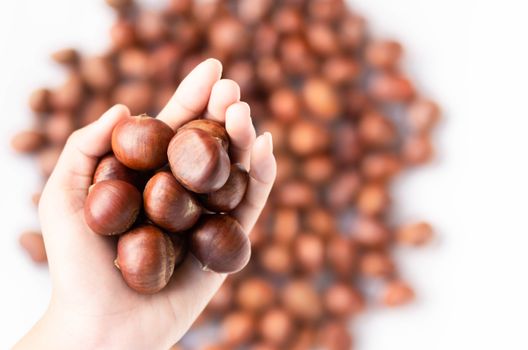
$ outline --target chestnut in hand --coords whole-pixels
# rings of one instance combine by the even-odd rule
[[[209,270],[221,273],[233,273],[239,271],[248,263],[251,252],[250,241],[239,223],[230,216],[217,214],[204,216],[199,224],[192,230],[190,246],[191,251],[200,262],[205,270]]]
[[[124,119],[116,125],[112,134],[112,148],[117,159],[127,167],[136,170],[153,170],[163,167],[167,162],[167,147],[174,134],[173,130],[166,124],[160,120],[144,115]]]
[[[168,283],[173,273],[176,259],[175,252],[171,239],[158,228],[151,225],[143,225],[132,230],[123,235],[119,238],[117,249],[117,257],[114,263],[119,268],[126,283],[129,287],[142,294],[152,294],[157,292],[164,288]]]
[[[218,140],[207,132],[200,129],[193,128],[189,129],[184,129],[179,131],[171,141],[168,148],[168,158],[171,170],[176,179],[186,188],[195,193],[209,193],[220,189],[226,182],[229,176],[230,170],[230,160],[226,151]]]
[[[191,194],[186,191],[178,182],[170,172],[166,171],[160,171],[148,181],[143,194],[145,212],[148,218],[158,226],[171,232],[180,232],[191,228],[198,220],[201,214],[201,208]]]
[[[139,179],[138,173],[133,170],[128,168],[118,161],[118,159],[113,154],[108,154],[100,160],[95,172],[93,179],[93,184],[107,180],[121,180],[129,183],[135,185],[138,183]]]
[[[199,129],[204,131],[218,140],[222,145],[227,152],[230,142],[228,134],[223,125],[218,122],[208,119],[197,119],[189,122],[181,127],[179,130],[192,129]]]
[[[228,212],[234,210],[240,203],[245,195],[249,180],[249,175],[242,165],[238,164],[232,164],[230,174],[228,179],[224,186],[218,190],[214,192],[200,196],[201,201],[206,208],[214,212]]]
[[[106,180],[95,184],[91,187],[85,203],[84,212],[86,223],[95,233],[102,235],[115,235],[123,233],[133,225],[141,209],[141,195],[137,188],[129,183],[119,180]]]

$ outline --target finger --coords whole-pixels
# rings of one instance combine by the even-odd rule
[[[223,123],[224,123],[227,108],[234,103],[240,100],[240,88],[238,84],[232,80],[226,79],[221,79],[215,83],[212,89],[207,109],[207,118]]]
[[[251,154],[250,179],[246,194],[242,202],[239,206],[233,213],[234,217],[238,220],[246,232],[250,232],[264,207],[275,180],[277,168],[275,158],[273,154],[272,135],[267,132],[257,138],[252,148]]]
[[[168,103],[157,117],[169,125],[175,130],[181,125],[203,113],[207,105],[214,84],[220,79],[222,71],[222,65],[217,59],[207,59],[194,68],[180,84],[176,91]]]
[[[85,190],[91,185],[92,177],[98,162],[98,158],[110,151],[111,147],[111,136],[115,125],[122,119],[131,116],[127,107],[123,105],[115,105],[106,112],[95,122],[85,127],[74,132],[69,138],[65,146],[54,170],[49,180],[48,184],[60,186],[64,189],[74,189]]]
[[[228,107],[226,111],[226,129],[230,137],[231,143],[230,147],[231,157],[234,163],[240,163],[247,169],[249,169],[251,152],[251,149],[255,141],[256,133],[250,115],[250,108],[248,104],[244,102],[237,102]]]

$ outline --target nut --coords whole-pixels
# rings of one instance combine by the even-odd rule
[[[249,181],[249,175],[242,165],[238,164],[232,164],[230,174],[226,183],[217,191],[206,194],[200,196],[200,199],[206,208],[214,212],[228,212],[234,210],[243,201]]]

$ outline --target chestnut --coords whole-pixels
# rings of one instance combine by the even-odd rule
[[[265,311],[260,321],[258,327],[259,332],[263,339],[274,345],[279,346],[284,345],[291,337],[294,330],[294,321],[291,316],[286,310],[279,308],[273,308]]]
[[[34,263],[43,264],[47,262],[47,257],[43,237],[41,232],[27,231],[29,232],[23,232],[19,237],[19,243],[22,248],[26,251]]]
[[[236,300],[239,306],[248,311],[255,312],[259,312],[267,309],[275,302],[275,290],[273,285],[268,281],[262,278],[256,277],[251,277],[240,282],[237,289]]]
[[[339,282],[327,288],[324,294],[324,302],[326,310],[332,315],[341,318],[346,318],[358,313],[364,309],[365,303],[363,297],[357,289],[343,282]]]
[[[223,125],[216,121],[208,119],[197,119],[189,122],[182,126],[178,131],[182,131],[188,129],[198,129],[202,130],[206,132],[211,136],[215,138],[222,144],[223,148],[227,151],[229,147],[230,142],[228,134],[226,130]]]
[[[171,173],[167,171],[161,171],[152,177],[147,183],[143,194],[144,208],[146,214],[149,219],[158,226],[171,232],[180,232],[191,228],[198,220],[201,214],[201,208],[191,194],[186,191],[177,181]]]
[[[179,131],[176,135],[170,142],[168,149],[168,157],[171,170],[178,181],[186,188],[196,193],[209,193],[220,189],[227,181],[230,171],[230,162],[229,157],[226,151],[218,140],[205,131],[200,129],[191,128]]]
[[[320,297],[312,285],[308,280],[296,279],[288,282],[282,291],[282,303],[289,312],[300,320],[307,321],[315,321],[322,315],[323,311],[322,303]]]
[[[415,294],[413,290],[406,282],[399,280],[393,280],[386,285],[381,300],[383,304],[390,307],[394,307],[401,306],[410,302],[415,298]]]
[[[251,313],[242,311],[235,311],[228,314],[223,319],[220,327],[221,339],[226,344],[228,349],[233,349],[249,341],[254,336],[256,325],[255,318]]]
[[[116,267],[120,270],[125,281],[128,286],[138,292],[144,294],[152,294],[157,292],[164,288],[168,283],[173,273],[176,259],[173,244],[170,238],[155,226],[149,225],[142,225],[126,233],[119,238],[117,246],[117,257],[115,261]]]
[[[43,147],[46,141],[45,135],[39,131],[31,130],[23,131],[18,133],[13,137],[11,141],[11,145],[12,149],[16,152],[25,154],[32,153],[37,151]]]
[[[91,187],[86,200],[84,211],[85,219],[88,226],[96,233],[102,235],[114,235],[123,233],[133,225],[141,209],[141,195],[137,188],[127,182],[119,180],[106,180],[95,184]]]
[[[137,185],[139,181],[139,174],[120,163],[116,157],[112,154],[108,154],[102,158],[96,168],[93,178],[93,184],[104,181],[109,180],[119,180],[127,182],[133,185]]]
[[[191,231],[191,251],[201,263],[204,270],[209,270],[221,273],[233,273],[239,271],[248,263],[251,251],[249,239],[240,224],[230,216],[216,214],[205,216],[197,226]]]
[[[242,201],[246,192],[249,180],[249,174],[241,164],[232,164],[230,174],[228,179],[224,186],[218,190],[214,192],[206,194],[200,196],[200,199],[206,208],[214,212],[228,212],[234,210]]]
[[[174,134],[171,128],[166,124],[160,120],[145,115],[141,115],[124,119],[115,126],[112,135],[112,148],[118,160],[126,166],[132,169],[139,170],[152,170],[163,167],[167,162],[167,156],[166,152],[169,143]]]

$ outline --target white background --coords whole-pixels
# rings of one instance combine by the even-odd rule
[[[397,0],[352,0],[352,6],[365,15],[376,33],[400,39],[406,47],[405,66],[422,91],[443,104],[444,121],[437,133],[438,158],[437,163],[403,177],[396,189],[397,215],[402,218],[426,218],[438,228],[439,239],[431,246],[421,251],[400,251],[398,257],[404,274],[417,289],[418,299],[414,305],[400,310],[376,310],[359,317],[354,327],[359,348],[365,350],[404,349],[528,349],[527,327],[528,323],[528,205],[528,136],[527,94],[528,90],[528,31],[527,8],[524,1]],[[59,82],[60,71],[48,61],[48,52],[70,44],[96,53],[104,47],[112,15],[100,0],[17,0],[0,3],[0,214],[2,225],[0,238],[0,348],[9,347],[35,322],[45,309],[50,292],[47,270],[33,266],[18,247],[17,236],[20,230],[37,227],[36,215],[28,198],[39,186],[33,163],[14,156],[7,146],[11,134],[30,123],[30,114],[24,104],[32,87]]]

